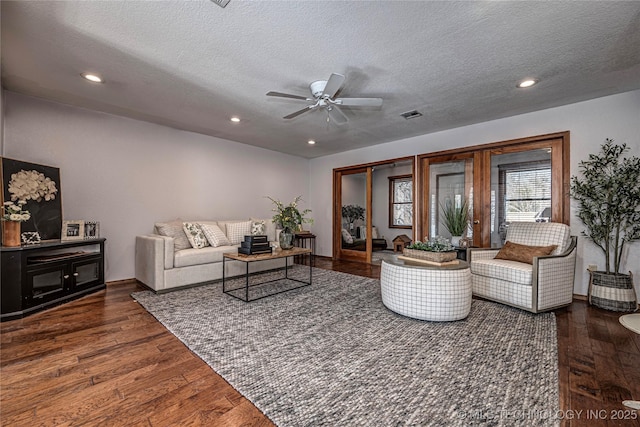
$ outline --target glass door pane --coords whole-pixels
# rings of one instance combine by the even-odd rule
[[[444,210],[448,207],[454,207],[459,210],[466,206],[469,212],[469,218],[473,218],[473,160],[470,158],[462,160],[441,162],[430,162],[429,167],[428,220],[428,235],[424,239],[440,236],[450,239],[454,236],[445,224],[444,217]],[[469,221],[465,221],[466,225],[462,227],[463,232],[462,237],[471,240],[473,236],[473,229]]]
[[[491,247],[502,247],[505,241],[507,229],[511,222],[549,222],[552,216],[552,188],[551,147],[517,152],[491,155]]]
[[[341,232],[342,250],[348,250],[366,252],[366,225],[367,187],[367,172],[353,174],[343,175],[341,187],[342,191],[341,197],[342,205],[342,225]]]

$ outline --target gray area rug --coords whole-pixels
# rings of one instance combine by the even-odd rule
[[[279,426],[434,426],[505,425],[547,426],[558,424],[554,418],[559,402],[558,389],[556,325],[553,313],[535,315],[491,302],[474,300],[469,317],[463,321],[442,323],[413,320],[390,312],[381,301],[379,280],[314,268],[313,285],[248,303],[223,294],[220,283],[158,295],[146,290],[131,295],[194,352]],[[308,268],[298,268],[298,274],[308,274]]]

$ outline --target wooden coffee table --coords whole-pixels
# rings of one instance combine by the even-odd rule
[[[295,247],[288,250],[277,250],[269,254],[246,255],[235,253],[223,253],[223,275],[222,280],[224,293],[246,302],[253,301],[306,286],[312,285],[312,276],[313,254],[312,250],[308,248]],[[250,284],[250,278],[252,275],[249,271],[249,267],[250,263],[276,259],[285,258],[284,277],[282,277],[257,283]],[[228,290],[226,287],[228,281],[225,275],[226,270],[225,266],[226,260],[234,260],[246,263],[245,276],[245,285]],[[310,258],[309,263],[309,281],[304,281],[289,277],[289,266],[288,257],[303,256],[307,254]],[[283,289],[275,286],[273,292],[267,293],[255,298],[249,298],[249,291],[250,287],[255,287],[284,280],[296,282],[296,286]]]

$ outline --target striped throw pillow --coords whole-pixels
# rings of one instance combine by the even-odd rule
[[[223,231],[220,228],[220,227],[214,224],[203,224],[199,224],[202,231],[208,241],[213,247],[226,246],[230,245],[230,243]]]

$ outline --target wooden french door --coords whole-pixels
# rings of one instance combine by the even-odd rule
[[[415,157],[404,157],[334,169],[333,174],[333,258],[371,263],[372,253],[374,249],[374,239],[376,239],[376,250],[380,249],[380,240],[386,241],[388,246],[392,244],[392,239],[398,234],[407,233],[413,237],[412,229],[406,227],[402,230],[395,228],[391,229],[391,217],[393,212],[390,207],[390,195],[389,177],[399,175],[415,177]],[[354,227],[346,221],[341,209],[346,206],[356,206],[364,208],[364,217],[358,220]],[[344,236],[352,239],[358,243],[353,245],[344,243],[343,232],[350,236]],[[412,181],[412,200],[415,200],[415,181]],[[415,213],[412,217],[413,226],[416,221]],[[374,237],[374,225],[376,233]]]
[[[418,199],[420,214],[416,232],[422,239],[436,235],[448,236],[441,226],[439,215],[443,201],[457,203],[465,198],[472,206],[470,224],[467,235],[471,240],[471,245],[479,247],[502,247],[508,224],[513,221],[549,221],[569,224],[569,132],[553,134],[463,148],[418,156]]]
[[[368,166],[339,171],[334,176],[334,228],[339,227],[334,232],[334,258],[371,263],[372,241],[370,237],[372,188],[372,167]],[[349,246],[342,234],[344,229],[351,235],[351,239],[357,239],[355,229],[350,229],[348,224],[343,228],[342,206],[347,205],[365,207],[364,220],[358,220],[357,226],[364,226],[366,230],[364,248],[361,243],[357,246]]]

